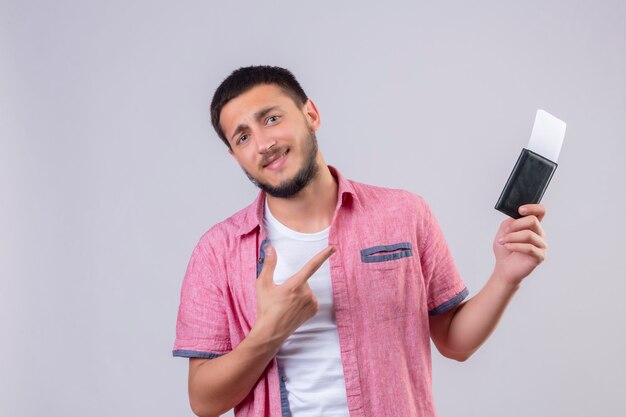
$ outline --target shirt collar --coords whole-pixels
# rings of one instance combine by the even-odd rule
[[[244,218],[242,224],[237,233],[238,236],[242,236],[251,232],[263,224],[264,208],[265,204],[266,194],[264,191],[260,191],[257,197],[253,203],[245,209]],[[344,202],[344,198],[349,195],[353,198],[357,198],[357,196],[353,184],[348,180],[335,168],[329,165],[327,165],[332,175],[336,178],[338,185],[338,197],[336,209],[337,212]]]

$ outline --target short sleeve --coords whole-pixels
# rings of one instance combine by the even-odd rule
[[[422,197],[418,197],[419,214],[418,218],[419,230],[418,243],[420,247],[420,261],[427,294],[427,305],[428,311],[431,316],[443,313],[461,303],[467,296],[469,292],[465,284],[461,279],[446,241],[437,221],[429,207]]]
[[[220,356],[231,350],[228,321],[228,317],[226,313],[223,287],[225,280],[213,251],[206,247],[206,239],[202,239],[194,249],[184,277],[181,292],[176,328],[176,335],[173,352],[174,356],[193,358],[212,358]]]

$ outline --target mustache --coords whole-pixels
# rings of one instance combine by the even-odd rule
[[[287,146],[283,146],[281,147],[272,147],[271,150],[264,154],[262,161],[261,159],[260,167],[263,168],[273,161],[274,158],[287,152],[288,148]]]

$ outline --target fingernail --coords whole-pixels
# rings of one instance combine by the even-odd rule
[[[498,243],[502,244],[504,240],[504,239],[505,238],[501,237],[499,238],[498,239]]]
[[[521,207],[519,210],[520,214],[526,214],[528,211],[529,210],[525,207]]]
[[[273,256],[274,252],[274,250],[272,246],[267,246],[265,249],[265,255],[268,256]]]

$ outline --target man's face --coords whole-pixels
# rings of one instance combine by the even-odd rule
[[[310,100],[301,108],[277,85],[259,85],[230,101],[223,107],[220,117],[220,125],[231,146],[231,154],[237,161],[252,182],[271,196],[282,198],[288,198],[294,196],[314,178],[318,171],[318,149],[315,133],[320,124],[318,111]]]

